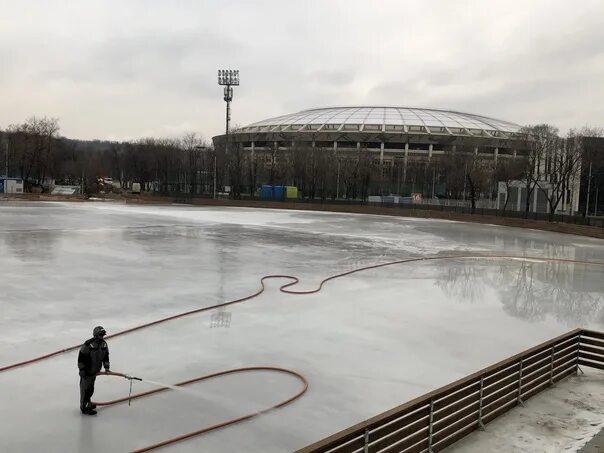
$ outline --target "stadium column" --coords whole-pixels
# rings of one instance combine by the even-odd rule
[[[497,146],[494,150],[494,161],[495,165],[497,164],[498,156],[498,154],[499,150]]]
[[[404,154],[404,159],[403,178],[403,183],[406,183],[406,175],[408,158],[409,148],[409,142],[405,143]]]
[[[433,148],[433,144],[429,144],[429,156],[428,156],[430,160],[432,158]]]
[[[380,195],[383,195],[384,177],[383,165],[384,149],[384,144],[383,140],[380,144]]]
[[[337,148],[338,150],[337,141],[334,141],[333,144],[334,157],[336,158],[337,165],[336,186],[336,199],[340,198],[339,197],[339,188],[340,168],[340,160],[337,154]]]
[[[250,194],[253,198],[253,194],[255,183],[255,176],[254,172],[255,164],[254,166],[255,160],[255,142],[251,140],[251,163],[250,167],[251,173],[250,190]]]
[[[276,164],[278,158],[277,156],[279,153],[279,149],[277,140],[273,142],[272,159],[272,163],[271,172],[272,172]],[[275,182],[271,182],[272,185]]]

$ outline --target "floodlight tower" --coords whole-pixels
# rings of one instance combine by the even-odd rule
[[[230,117],[230,104],[233,98],[233,90],[232,86],[239,86],[239,70],[230,70],[218,70],[218,84],[224,86],[224,100],[226,103],[226,138],[225,151],[228,151],[228,140]]]

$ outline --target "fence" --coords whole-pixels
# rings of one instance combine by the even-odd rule
[[[363,206],[422,211],[439,211],[478,215],[495,216],[511,218],[525,218],[531,220],[553,221],[570,224],[592,226],[604,228],[604,216],[596,217],[555,214],[551,220],[549,214],[508,210],[504,211],[487,207],[492,203],[488,200],[478,201],[476,209],[472,210],[469,200],[440,200],[437,205],[431,200],[424,200],[419,203],[413,203],[403,202],[395,203],[366,201],[358,199],[341,199],[299,198],[279,201],[269,200],[263,200],[263,202],[274,203],[275,207],[282,203],[317,204],[347,206]],[[208,199],[213,197],[207,194],[192,195],[184,193],[163,194],[173,196],[176,203],[192,203],[196,199]],[[256,198],[252,198],[247,194],[241,194],[241,201],[260,201]],[[218,198],[228,198],[228,194],[218,192]]]
[[[418,204],[404,203],[397,204],[381,203],[366,203],[371,206],[396,207],[413,210],[431,210],[469,214],[495,216],[513,218],[525,218],[531,220],[551,221],[572,224],[594,226],[604,228],[604,217],[587,217],[574,215],[560,214],[555,214],[550,218],[549,213],[530,212],[507,210],[504,213],[502,210],[480,207],[480,203],[473,211],[471,207],[462,205],[431,204],[427,203]]]
[[[482,215],[526,219],[532,220],[551,221],[571,224],[592,226],[604,228],[604,217],[587,217],[572,215],[554,214],[552,218],[546,213],[528,212],[507,210],[504,212],[501,210],[482,207],[479,203],[474,210],[463,203],[451,203],[434,204],[426,202],[418,203],[405,203],[367,202],[356,200],[325,200],[319,202],[327,204],[356,205],[364,205],[374,207],[379,207],[397,209],[405,209],[415,211],[433,211],[452,212],[464,214]],[[307,200],[296,200],[296,202],[304,202]],[[317,202],[317,200],[308,200],[308,202]]]
[[[437,204],[433,204],[430,200],[425,200],[420,203],[414,203],[402,202],[396,203],[367,201],[352,199],[347,200],[341,199],[319,199],[299,198],[295,200],[272,201],[277,208],[279,203],[287,202],[289,203],[337,205],[342,206],[364,206],[395,209],[404,209],[414,211],[433,211],[452,212],[466,214],[493,216],[533,220],[551,221],[569,224],[592,226],[604,228],[604,217],[586,217],[578,215],[555,214],[552,218],[546,213],[528,212],[507,210],[504,212],[501,210],[485,207],[489,204],[488,200],[477,203],[477,207],[473,211],[468,201],[455,200],[441,201]],[[179,202],[191,202],[192,197],[181,197],[176,199]],[[242,194],[242,200],[252,200],[244,194]]]
[[[295,453],[389,453],[398,452],[405,453],[436,452],[440,451],[556,382],[578,371],[579,366],[598,368],[604,370],[604,333],[577,329],[521,353],[360,423],[300,450]]]

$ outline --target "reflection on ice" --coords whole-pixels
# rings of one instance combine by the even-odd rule
[[[504,259],[491,263],[473,259],[461,259],[453,263],[440,261],[438,265],[441,271],[434,284],[458,302],[480,303],[488,287],[495,290],[505,312],[512,316],[529,321],[539,321],[550,315],[568,327],[583,326],[604,318],[604,285],[599,277],[604,270],[604,266],[549,260],[521,259]]]
[[[210,328],[229,328],[231,324],[232,313],[229,311],[227,311],[225,307],[220,307],[214,311],[211,315],[210,322]]]
[[[8,251],[21,260],[33,262],[40,261],[49,261],[54,258],[56,246],[62,234],[61,232],[53,231],[38,230],[36,231],[13,231],[7,234],[0,235],[0,240],[4,239]]]

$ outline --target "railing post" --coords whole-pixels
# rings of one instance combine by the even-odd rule
[[[482,421],[482,408],[483,400],[484,380],[484,376],[481,375],[480,382],[479,404],[478,415],[478,425],[479,429],[484,430],[484,425]]]
[[[550,364],[550,376],[549,381],[550,385],[553,385],[553,366],[555,349],[555,345],[553,345],[551,349]]]
[[[369,453],[369,429],[367,428],[365,429],[364,438],[364,453]]]
[[[430,402],[430,406],[429,423],[429,427],[428,448],[428,453],[432,453],[433,452],[432,448],[433,438],[433,423],[434,405],[434,401],[431,397]]]
[[[523,359],[520,359],[520,363],[518,384],[518,390],[517,403],[522,406],[524,406],[521,396],[522,375],[523,371]]]
[[[576,367],[575,372],[578,376],[578,374],[580,370],[583,375],[583,372],[579,366],[579,357],[581,345],[581,333],[579,333],[577,340],[576,362]]]

